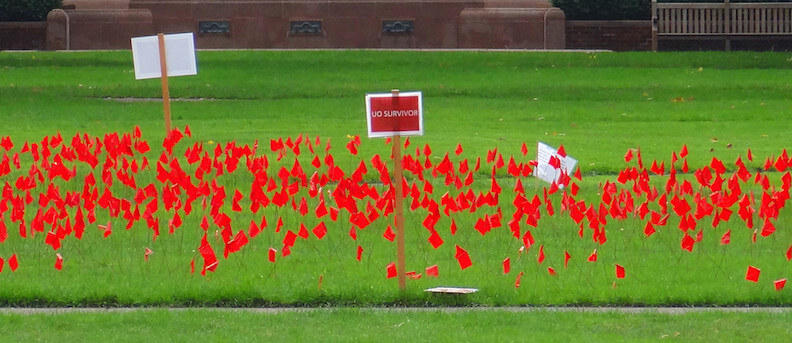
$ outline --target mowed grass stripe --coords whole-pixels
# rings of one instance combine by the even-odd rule
[[[584,340],[588,342],[638,342],[670,339],[694,342],[731,341],[773,342],[792,334],[788,322],[792,317],[791,313],[690,313],[675,315],[651,313],[629,314],[615,312],[591,313],[538,311],[526,312],[492,311],[467,311],[450,313],[441,311],[399,312],[364,309],[329,309],[271,314],[193,309],[184,311],[164,310],[122,313],[87,313],[19,315],[0,315],[0,328],[3,332],[2,341],[138,341],[142,338],[152,341],[267,341],[290,342],[319,341],[342,342],[381,341],[393,342],[524,341],[563,342]]]

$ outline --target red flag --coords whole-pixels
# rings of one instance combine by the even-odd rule
[[[656,231],[654,227],[651,222],[647,222],[644,229],[644,234],[648,237],[655,233]]]
[[[438,266],[436,265],[432,265],[434,266],[430,266],[425,269],[426,275],[429,277],[438,277]]]
[[[455,257],[457,260],[461,269],[463,270],[471,266],[472,262],[468,254],[464,249],[457,245],[456,246],[456,252]]]
[[[779,291],[783,289],[787,280],[786,278],[782,279],[776,280],[775,279],[774,284],[776,291]]]
[[[386,266],[387,279],[388,278],[392,278],[397,276],[397,271],[395,263],[396,262],[392,262]]]
[[[756,282],[758,282],[761,270],[752,266],[749,266],[746,275],[745,279],[749,281]]]
[[[195,259],[193,258],[190,263],[190,273],[193,274],[195,270]]]
[[[566,152],[564,147],[562,146],[564,145],[560,145],[557,151],[557,153],[560,157],[565,158],[566,156]]]
[[[252,238],[259,234],[261,231],[261,230],[257,224],[253,221],[251,221],[250,224],[248,232],[248,235]]]
[[[63,259],[61,255],[60,254],[56,254],[56,261],[54,267],[56,270],[60,270],[62,269]]]
[[[556,276],[556,272],[555,272],[554,268],[550,267],[547,268],[549,274],[552,276]]]
[[[721,239],[721,245],[726,245],[730,243],[730,240],[731,230],[727,230],[723,235]]]
[[[444,242],[436,230],[432,230],[432,232],[428,240],[430,242],[434,249],[436,249],[441,246]]]
[[[8,263],[10,268],[12,272],[16,271],[18,267],[17,255],[15,254],[14,254],[9,258]]]
[[[628,149],[624,157],[625,162],[630,162],[633,158],[634,157],[633,153],[633,149]]]
[[[270,262],[274,263],[276,259],[277,251],[277,250],[271,247],[270,247],[268,251],[268,258]]]
[[[455,151],[456,155],[460,155],[463,151],[463,149],[461,145],[462,144],[458,144]]]
[[[5,261],[1,258],[0,259],[0,273],[2,272],[4,265]]]
[[[775,231],[775,227],[773,223],[769,219],[766,219],[762,228],[761,234],[763,237],[767,237]]]
[[[616,271],[616,275],[617,279],[621,279],[625,278],[625,271],[624,267],[618,264],[615,265]]]
[[[596,262],[597,260],[597,249],[594,249],[593,253],[588,257],[588,261],[591,262]]]
[[[298,234],[301,238],[306,239],[309,237],[309,234],[307,229],[304,224],[305,223],[301,223],[300,228],[298,232]]]
[[[695,240],[691,236],[686,233],[681,241],[681,249],[686,250],[691,253],[695,244]]]
[[[534,240],[530,231],[528,230],[526,230],[526,231],[522,238],[524,245],[526,249],[530,248],[534,243]]]
[[[786,257],[788,261],[791,260],[792,260],[792,246],[791,244],[786,253]]]
[[[539,249],[537,260],[539,264],[542,264],[544,262],[545,258],[545,254],[543,249],[543,245],[541,245]]]
[[[386,229],[384,233],[383,232],[383,237],[388,240],[392,242],[393,242],[395,238],[395,234],[392,230],[390,224]]]
[[[566,269],[568,266],[568,262],[571,258],[571,256],[566,250],[564,253],[565,256],[564,261],[564,268]]]
[[[204,266],[201,272],[202,275],[206,275],[206,271],[214,271],[218,263],[214,250],[208,242],[206,232],[202,238],[201,244],[198,249],[204,260]]]
[[[515,280],[515,288],[520,288],[521,278],[524,274],[524,272],[520,272],[517,276]]]
[[[325,224],[323,223],[325,222],[320,222],[316,227],[312,229],[312,231],[317,238],[321,240],[326,234],[327,233],[327,229]]]
[[[363,249],[361,246],[357,246],[357,254],[356,259],[359,261],[361,261],[362,255],[364,250]]]
[[[503,268],[503,272],[504,274],[508,274],[510,271],[510,259],[508,256],[507,258],[503,260],[502,264]]]
[[[450,231],[452,235],[456,235],[455,234],[457,231],[457,226],[454,219],[452,219],[450,227]]]

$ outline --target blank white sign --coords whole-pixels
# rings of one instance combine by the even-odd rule
[[[181,33],[164,35],[167,70],[168,77],[174,76],[196,75],[197,71],[193,33]],[[158,38],[157,36],[147,36],[143,37],[136,37],[131,39],[132,46],[133,60],[136,79],[144,79],[157,78],[161,77],[160,57]]]

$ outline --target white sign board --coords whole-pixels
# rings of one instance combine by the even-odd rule
[[[197,71],[193,33],[164,34],[166,63],[167,67],[167,76],[173,76],[196,75]],[[141,79],[160,78],[161,74],[159,45],[157,36],[148,36],[144,37],[131,38],[134,68],[136,79]]]
[[[533,172],[535,176],[549,183],[557,182],[558,183],[563,171],[567,175],[573,175],[577,162],[578,161],[568,156],[563,157],[558,155],[558,151],[546,144],[539,142],[537,149],[537,165]],[[559,168],[557,168],[553,165],[551,165],[550,160],[554,157],[559,160],[560,164]],[[562,185],[557,186],[562,187]]]

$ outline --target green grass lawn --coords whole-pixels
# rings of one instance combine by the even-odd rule
[[[170,79],[172,103],[174,126],[193,131],[175,147],[187,173],[194,174],[197,165],[187,166],[183,153],[198,143],[211,155],[217,146],[259,144],[256,156],[268,156],[270,178],[299,160],[309,177],[327,169],[310,167],[313,156],[305,145],[299,157],[290,151],[280,162],[270,148],[270,140],[320,137],[315,156],[324,159],[327,142],[336,164],[349,176],[363,160],[370,170],[363,178],[381,193],[385,191],[370,160],[377,153],[387,162],[390,151],[383,139],[365,139],[364,93],[417,90],[424,91],[425,136],[410,138],[409,155],[431,146],[430,162],[437,166],[447,152],[456,168],[463,159],[483,159],[470,190],[477,193],[490,191],[492,164],[485,162],[489,150],[524,164],[535,157],[537,141],[566,148],[567,153],[580,161],[579,199],[596,208],[601,203],[603,186],[616,180],[620,171],[637,165],[624,159],[627,150],[640,148],[647,170],[655,159],[668,165],[684,144],[688,148],[690,172],[676,177],[696,185],[695,192],[710,199],[711,191],[699,187],[692,171],[709,165],[714,157],[724,162],[730,177],[740,156],[754,177],[768,157],[776,158],[789,148],[791,55],[783,53],[527,53],[352,51],[208,52],[198,53],[199,75]],[[327,221],[327,237],[299,239],[288,257],[280,256],[286,230],[297,233],[302,223],[310,231],[321,219],[301,216],[289,204],[252,213],[246,197],[239,213],[230,208],[235,189],[248,195],[252,180],[243,159],[238,170],[215,178],[228,195],[221,211],[229,215],[234,234],[265,218],[270,226],[239,251],[223,259],[223,243],[216,225],[208,230],[208,240],[221,260],[216,271],[201,277],[201,219],[210,212],[196,201],[192,215],[180,211],[185,223],[170,235],[167,222],[175,216],[159,201],[160,236],[156,239],[142,220],[125,231],[126,221],[97,208],[97,222],[88,225],[81,241],[69,235],[56,252],[45,243],[46,232],[21,238],[9,211],[2,217],[10,237],[0,245],[0,258],[19,257],[19,270],[0,272],[0,303],[8,305],[170,305],[199,306],[453,304],[518,305],[530,304],[657,305],[792,305],[789,287],[776,292],[772,281],[790,277],[790,265],[784,254],[792,242],[789,211],[781,207],[774,234],[752,241],[753,232],[737,215],[713,229],[707,216],[699,222],[702,239],[690,253],[680,248],[679,218],[674,216],[651,237],[644,236],[645,219],[607,219],[607,243],[595,242],[589,229],[579,238],[579,226],[562,211],[560,192],[549,196],[557,214],[551,216],[543,204],[538,228],[523,224],[537,242],[523,253],[506,224],[514,212],[516,178],[500,168],[494,175],[503,191],[497,206],[441,217],[435,228],[446,242],[436,250],[427,241],[431,233],[422,226],[428,210],[421,208],[407,212],[407,270],[424,273],[425,268],[437,264],[441,275],[409,281],[407,291],[399,293],[395,279],[386,279],[386,265],[395,260],[395,244],[382,238],[391,218],[379,219],[350,239],[350,213],[341,210],[338,221]],[[153,150],[145,155],[151,166],[137,175],[139,189],[153,183],[161,191],[165,185],[156,179],[156,162],[161,155],[164,135],[161,102],[124,100],[159,97],[158,80],[134,81],[130,52],[71,53],[0,53],[0,137],[10,137],[16,145],[8,155],[20,152],[25,142],[37,143],[60,132],[67,144],[76,133],[102,138],[111,133],[130,134],[137,125]],[[424,294],[423,289],[441,285],[478,287],[480,291],[461,302]],[[481,217],[494,215],[501,208],[503,225],[483,236],[473,228]],[[24,216],[28,227],[39,208],[39,194],[48,192],[48,182],[36,184]],[[77,179],[53,182],[64,191],[81,191],[89,168],[79,163]],[[437,203],[445,192],[455,196],[461,191],[426,172]],[[20,176],[28,176],[32,158],[25,152],[19,161],[26,167],[0,178],[0,183],[14,186]],[[527,198],[542,197],[549,185],[522,176]],[[474,264],[462,271],[454,257],[456,245],[466,248]],[[119,199],[133,200],[136,192],[115,182],[111,188]],[[762,188],[751,181],[742,183],[742,191],[762,201]],[[311,214],[318,201],[302,187],[293,200],[307,199]],[[358,155],[350,154],[344,146],[355,136],[363,136]],[[748,265],[762,269],[759,283],[744,280]],[[779,191],[783,172],[763,172]],[[93,173],[102,191],[103,153]],[[669,178],[653,176],[650,184],[662,190]],[[112,221],[113,233],[105,239],[98,227]],[[64,258],[63,270],[53,269],[57,252]],[[276,264],[267,260],[270,247],[279,251]],[[616,279],[615,264],[625,267],[626,278]],[[410,173],[408,182],[422,188],[425,184]],[[511,272],[503,274],[502,260],[510,258]],[[731,243],[723,246],[720,238],[731,229]],[[460,229],[454,236],[449,233],[452,217]],[[275,232],[278,217],[285,222],[282,231]],[[459,157],[453,152],[459,143],[465,150]],[[360,262],[355,258],[358,246],[364,249]],[[597,262],[586,261],[596,248]],[[564,251],[573,257],[564,268]],[[547,259],[537,261],[541,245]],[[520,151],[524,142],[530,150],[525,157]],[[636,208],[647,197],[636,195]],[[756,230],[764,224],[755,213]],[[329,182],[324,189],[325,194],[337,185]],[[685,196],[696,211],[692,193]],[[141,163],[143,155],[135,154],[132,158]],[[145,248],[154,252],[145,261]],[[632,191],[632,183],[618,189]],[[521,271],[521,287],[514,285]],[[746,160],[749,148],[755,159]],[[197,270],[189,273],[193,259]]]
[[[464,341],[479,342],[496,341],[503,342],[522,341],[563,342],[583,340],[590,342],[643,342],[665,340],[692,342],[730,341],[776,342],[791,334],[789,326],[790,313],[770,313],[696,312],[683,314],[598,312],[577,313],[540,310],[521,312],[498,310],[472,310],[448,312],[432,309],[412,311],[343,308],[339,309],[309,309],[279,313],[264,313],[203,309],[179,310],[147,310],[131,312],[36,314],[0,314],[0,327],[3,331],[3,341],[138,341],[142,338],[152,341],[278,341],[299,342],[310,341],[349,342],[374,341],[397,342],[453,342]]]

